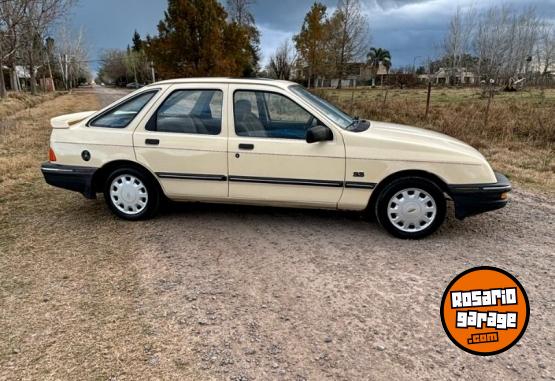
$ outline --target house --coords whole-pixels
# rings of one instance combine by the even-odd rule
[[[20,65],[15,66],[15,72],[17,76],[19,89],[27,88],[30,84],[30,79],[31,77],[28,68]],[[8,90],[12,90],[13,83],[10,78],[11,73],[11,69],[6,66],[2,66],[2,74],[4,78],[5,83]]]
[[[474,84],[478,84],[479,80],[478,76],[474,72],[470,71],[465,68],[440,68],[436,73],[430,74],[422,74],[417,76],[419,82],[427,82],[431,80],[433,84],[448,85],[455,85],[466,84],[470,85]]]
[[[352,87],[368,85],[372,79],[372,68],[366,63],[355,62],[346,64],[344,77],[341,81],[341,87]],[[314,80],[313,87],[326,87],[337,88],[340,80],[337,76],[331,76],[327,78],[324,76],[317,76]],[[300,81],[307,81],[309,74],[309,66],[307,65],[293,69],[293,79]],[[376,76],[379,80],[380,84],[383,76],[388,74],[388,71],[386,67],[380,63]]]

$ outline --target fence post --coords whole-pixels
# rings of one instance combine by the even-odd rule
[[[490,107],[492,99],[494,95],[493,84],[491,84],[489,90],[487,105],[485,115],[484,128],[486,128],[488,123]]]
[[[430,102],[431,96],[431,92],[432,86],[431,81],[428,81],[427,94],[426,107],[425,114],[425,118],[427,118],[429,113]]]

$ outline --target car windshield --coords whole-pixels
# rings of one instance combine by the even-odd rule
[[[353,125],[354,119],[345,113],[335,106],[321,98],[311,93],[303,87],[299,85],[292,85],[290,88],[295,94],[301,97],[309,103],[320,110],[328,117],[336,123],[342,128],[345,129],[352,125]]]

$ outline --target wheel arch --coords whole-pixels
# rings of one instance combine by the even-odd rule
[[[448,186],[446,182],[438,176],[430,172],[422,170],[404,170],[395,172],[387,176],[378,182],[371,194],[366,210],[373,213],[374,207],[379,195],[386,186],[394,180],[405,177],[420,177],[431,181],[437,185],[444,193],[448,193]]]
[[[93,176],[92,181],[92,187],[94,191],[99,193],[103,191],[104,184],[110,174],[111,173],[118,168],[127,167],[133,168],[142,172],[158,187],[159,192],[163,195],[163,189],[159,181],[155,175],[149,169],[142,165],[136,162],[128,160],[115,160],[105,164],[96,171]]]

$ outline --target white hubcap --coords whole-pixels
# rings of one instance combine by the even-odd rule
[[[418,232],[423,230],[432,224],[435,219],[437,213],[437,209],[435,201],[426,191],[416,188],[409,188],[398,192],[390,199],[387,211],[388,217],[391,223],[398,229],[405,232]]]
[[[110,197],[113,204],[120,211],[128,215],[135,215],[141,212],[146,206],[148,202],[148,193],[145,185],[135,176],[125,174],[117,177],[112,181],[110,188]]]

